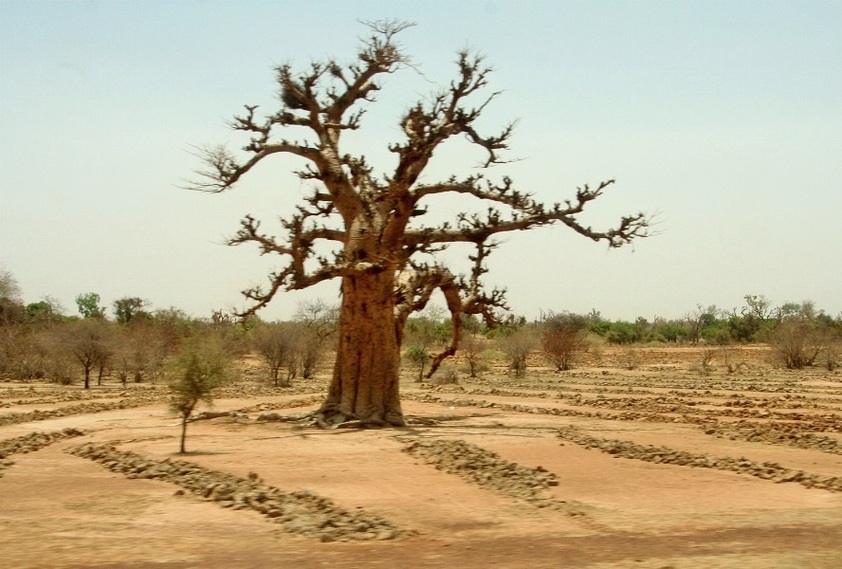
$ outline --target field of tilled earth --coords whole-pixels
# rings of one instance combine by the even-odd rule
[[[0,566],[19,568],[334,568],[619,567],[654,569],[713,568],[842,568],[842,373],[815,369],[794,372],[770,367],[767,349],[754,345],[729,356],[742,364],[734,374],[713,360],[714,371],[698,373],[701,348],[639,348],[634,355],[640,365],[626,370],[627,351],[609,350],[573,371],[555,372],[536,363],[521,380],[508,376],[502,364],[474,379],[461,376],[457,385],[414,384],[408,371],[402,389],[407,428],[370,430],[302,428],[291,419],[317,407],[326,389],[326,376],[285,389],[266,387],[252,359],[241,381],[218,392],[214,406],[188,427],[187,454],[178,455],[179,420],[168,411],[164,386],[106,384],[89,389],[10,381],[0,384]]]

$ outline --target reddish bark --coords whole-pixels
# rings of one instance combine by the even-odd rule
[[[342,305],[339,327],[339,345],[331,383],[327,397],[320,410],[321,419],[327,424],[332,425],[356,419],[366,426],[403,425],[399,388],[399,335],[396,325],[393,289],[395,275],[387,270],[344,277],[342,283]]]

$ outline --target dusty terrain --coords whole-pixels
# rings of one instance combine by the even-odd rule
[[[167,411],[164,388],[146,385],[82,388],[18,382],[0,383],[0,565],[19,568],[250,568],[467,567],[802,568],[842,567],[842,373],[816,369],[794,372],[770,368],[764,347],[748,347],[729,357],[745,364],[729,375],[720,361],[708,375],[691,370],[701,358],[694,348],[641,348],[634,354],[640,365],[632,371],[623,366],[633,354],[610,350],[584,367],[564,373],[532,367],[525,379],[513,379],[500,366],[472,381],[463,375],[458,385],[434,386],[413,383],[407,373],[403,406],[412,423],[404,429],[319,431],[272,419],[314,409],[325,388],[324,378],[277,390],[263,386],[253,365],[241,383],[218,394],[213,411],[234,413],[190,423],[187,455],[178,455],[178,420]]]

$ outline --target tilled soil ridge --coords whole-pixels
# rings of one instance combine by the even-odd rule
[[[557,476],[539,466],[535,468],[524,467],[501,458],[498,454],[462,440],[414,440],[406,443],[402,451],[422,459],[428,464],[440,470],[466,478],[472,482],[502,494],[535,503],[543,504],[549,501],[544,492],[551,486],[558,486]]]
[[[341,508],[330,500],[309,491],[284,492],[277,488],[264,484],[256,474],[250,472],[248,480],[223,472],[211,470],[187,461],[153,460],[130,451],[121,451],[112,445],[88,443],[68,450],[72,454],[98,462],[112,471],[121,473],[130,478],[157,479],[175,484],[194,494],[228,508],[253,510],[282,525],[284,531],[318,539],[322,541],[379,540],[392,539],[404,534],[389,521],[377,515],[360,510],[352,511]]]
[[[13,465],[14,461],[6,459],[11,455],[27,453],[36,451],[49,445],[62,440],[83,435],[83,431],[72,428],[67,428],[63,430],[50,433],[33,432],[27,435],[0,441],[0,478],[3,474],[2,471],[7,468]]]
[[[729,471],[750,475],[780,483],[787,482],[796,482],[808,488],[815,488],[837,492],[842,492],[842,477],[826,476],[787,468],[777,463],[771,462],[759,463],[746,458],[720,457],[649,445],[641,445],[628,441],[594,437],[583,433],[574,427],[566,427],[558,431],[558,438],[576,443],[587,448],[594,448],[606,453],[619,457],[639,460],[661,464],[669,464]]]

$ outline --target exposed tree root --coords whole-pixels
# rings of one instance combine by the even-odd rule
[[[314,425],[325,429],[356,428],[365,429],[391,427],[400,427],[405,426],[405,421],[401,413],[393,413],[385,419],[376,416],[368,417],[362,417],[353,413],[345,412],[340,409],[323,406],[320,410],[312,414],[310,419]]]
[[[343,429],[364,429],[394,427],[402,427],[406,424],[402,416],[400,423],[388,422],[374,418],[361,418],[355,415],[338,411],[328,412],[319,410],[307,413],[297,414],[263,413],[257,417],[257,421],[266,422],[282,422],[297,423],[296,428],[319,428],[328,430]]]

